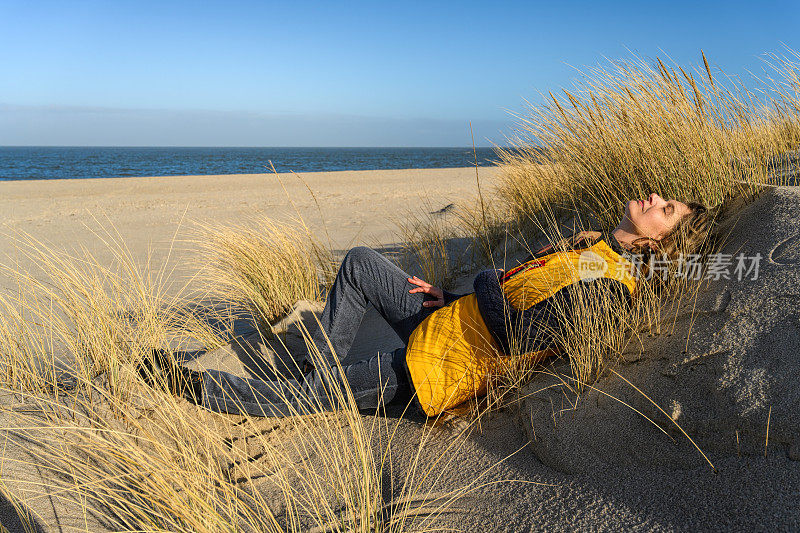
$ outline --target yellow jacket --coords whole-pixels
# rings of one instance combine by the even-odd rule
[[[478,306],[477,296],[473,293],[462,297],[432,313],[411,334],[406,352],[406,360],[412,382],[423,411],[429,416],[434,416],[471,398],[485,395],[488,378],[504,355],[497,340],[486,324]],[[502,291],[508,303],[516,310],[524,310],[554,296],[558,291],[576,282],[607,278],[619,281],[629,295],[634,292],[636,284],[633,265],[606,243],[605,238],[586,248],[552,253],[529,261],[506,274],[502,283]],[[553,346],[524,354],[529,363],[535,363],[554,353]]]

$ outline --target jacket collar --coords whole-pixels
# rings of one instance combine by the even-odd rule
[[[610,231],[600,231],[601,234],[597,241],[602,240],[606,242],[611,248],[615,252],[621,256],[625,257],[630,253],[622,247],[618,241]],[[546,250],[541,250],[537,253],[533,253],[526,258],[524,263],[552,252],[552,246],[548,246]],[[574,234],[567,238],[574,237]]]
[[[594,243],[598,242],[601,240],[606,242],[613,251],[620,255],[626,254],[629,252],[623,248],[611,231],[600,231],[600,235]],[[591,246],[587,243],[581,246]]]

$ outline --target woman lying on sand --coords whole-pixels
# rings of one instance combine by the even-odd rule
[[[472,397],[484,395],[492,360],[514,353],[528,354],[533,362],[547,356],[558,343],[558,331],[574,307],[568,286],[586,288],[592,298],[602,295],[623,306],[629,306],[637,285],[629,254],[658,252],[676,260],[678,253],[694,253],[706,237],[711,217],[704,205],[668,200],[652,193],[647,199],[627,202],[621,223],[611,232],[583,232],[559,244],[557,252],[549,245],[512,270],[486,270],[475,276],[473,293],[458,296],[410,276],[378,252],[365,247],[352,248],[344,258],[328,297],[313,341],[321,357],[315,359],[317,369],[307,363],[302,380],[265,381],[243,378],[215,370],[199,372],[171,364],[157,353],[144,364],[142,375],[151,382],[160,371],[174,392],[215,411],[263,416],[287,416],[337,408],[346,382],[359,409],[374,409],[382,403],[408,402],[412,391],[427,415],[433,416]],[[375,307],[407,346],[390,353],[379,353],[370,359],[345,366],[336,363],[348,354],[368,303]]]

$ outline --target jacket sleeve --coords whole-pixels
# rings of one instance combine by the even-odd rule
[[[558,344],[564,337],[564,326],[572,317],[574,306],[569,288],[563,288],[551,297],[524,310],[516,310],[503,293],[500,282],[501,271],[488,270],[479,274],[475,279],[474,285],[479,309],[488,327],[498,342],[504,354],[523,353],[542,350]],[[630,306],[630,295],[627,289],[620,281],[608,278],[599,278],[594,280],[580,281],[575,284],[577,290],[594,290],[607,291],[612,301],[624,305]]]
[[[443,294],[444,305],[448,305],[450,304],[459,298],[466,295],[467,294],[458,294],[447,291],[446,290],[442,290]]]
[[[533,260],[539,258],[552,252],[554,247],[550,244],[547,244],[535,251],[525,257],[519,264],[523,264]]]

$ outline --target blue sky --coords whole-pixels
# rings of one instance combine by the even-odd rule
[[[472,121],[477,143],[500,142],[513,121],[507,112],[522,110],[524,99],[539,102],[538,92],[568,87],[579,77],[574,67],[593,66],[605,58],[629,58],[631,51],[647,58],[667,55],[680,65],[698,65],[702,48],[711,62],[730,74],[747,76],[746,70],[761,71],[764,52],[785,53],[784,45],[799,51],[800,4],[797,0],[754,2],[615,1],[479,2],[277,2],[85,1],[0,1],[0,145],[341,146],[461,146],[470,144],[468,121]]]

